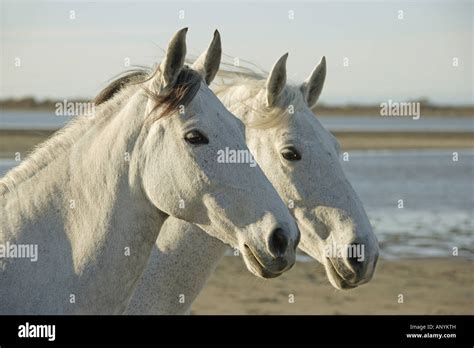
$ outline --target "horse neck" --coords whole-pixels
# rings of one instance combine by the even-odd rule
[[[71,173],[68,185],[73,195],[78,200],[77,205],[89,217],[90,225],[85,229],[90,238],[91,244],[95,243],[99,235],[121,245],[121,249],[132,245],[138,248],[138,242],[146,237],[141,234],[149,232],[150,226],[142,226],[148,222],[150,217],[158,217],[156,208],[148,201],[138,185],[132,184],[131,173],[135,173],[134,162],[130,160],[142,127],[143,120],[140,115],[144,115],[145,102],[141,100],[141,96],[134,96],[123,108],[111,111],[117,114],[104,124],[99,124],[93,129],[89,130],[71,150],[69,161],[71,165]],[[150,251],[158,231],[150,235]],[[81,241],[85,235],[81,230]],[[151,224],[160,222],[155,220]]]
[[[104,115],[98,114],[71,146],[44,166],[33,176],[21,183],[5,197],[8,202],[4,206],[12,220],[1,224],[14,239],[42,245],[55,245],[58,240],[65,241],[66,248],[52,248],[46,258],[70,260],[74,268],[73,275],[87,280],[87,284],[79,283],[92,293],[96,290],[104,296],[116,296],[118,301],[126,301],[144,267],[165,217],[145,197],[140,189],[130,184],[130,172],[134,170],[127,159],[127,153],[131,156],[143,122],[137,114],[144,114],[145,101],[140,104],[139,96],[134,96],[128,104],[109,108],[112,114]],[[112,289],[113,295],[103,289]],[[127,249],[131,256],[127,258]]]

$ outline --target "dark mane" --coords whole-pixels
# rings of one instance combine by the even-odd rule
[[[202,78],[197,72],[185,66],[178,75],[176,82],[171,90],[165,95],[159,95],[148,89],[144,89],[148,96],[155,101],[156,105],[155,109],[159,107],[164,107],[162,111],[154,120],[169,115],[178,110],[181,105],[186,106],[191,102],[199,90]],[[113,81],[100,92],[92,101],[97,106],[106,102],[128,85],[144,83],[152,78],[157,74],[159,70],[150,75],[146,69],[142,68],[127,71]]]
[[[92,101],[96,106],[104,103],[112,98],[116,93],[120,92],[123,88],[131,83],[135,79],[145,81],[147,77],[148,73],[145,69],[132,69],[134,70],[129,70],[123,73],[116,78],[97,95]],[[143,79],[138,79],[141,77]]]

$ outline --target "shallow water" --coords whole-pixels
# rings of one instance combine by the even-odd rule
[[[347,176],[363,202],[381,245],[382,253],[385,258],[451,256],[454,246],[458,248],[460,256],[473,257],[474,205],[474,150],[458,150],[458,162],[453,161],[453,150],[414,150],[392,151],[380,150],[382,151],[350,151],[349,162],[342,162]],[[399,199],[403,199],[403,208],[399,208],[398,203]]]
[[[364,204],[381,246],[381,257],[389,258],[438,257],[451,256],[454,247],[458,248],[460,257],[474,258],[474,240],[473,236],[474,226],[474,150],[458,150],[458,161],[453,163],[452,156],[453,150],[371,150],[369,151],[349,151],[349,161],[342,163],[348,178]],[[0,177],[8,170],[19,162],[2,159],[0,163]],[[404,208],[398,208],[398,199],[403,199]],[[301,255],[300,260],[309,260]]]
[[[61,128],[68,122],[74,118],[73,116],[59,116],[55,115],[54,111],[38,111],[34,112],[26,110],[27,111],[17,110],[1,110],[0,115],[0,129],[23,129],[46,130],[52,130]]]
[[[418,131],[419,132],[474,132],[474,117],[425,117],[421,116],[418,120],[411,117],[389,117],[367,116],[340,116],[334,115],[330,116],[318,115],[318,118],[325,127],[331,131],[369,132],[385,131],[404,132]]]
[[[388,131],[400,131],[407,132],[411,131],[436,132],[474,132],[474,117],[425,117],[421,116],[419,120],[415,120],[411,117],[388,117],[366,116],[343,116],[333,115],[329,116],[319,115],[317,117],[325,127],[331,131],[349,131],[353,132]],[[17,110],[0,110],[0,129],[57,129],[63,126],[70,120],[75,116],[56,116],[54,111],[43,111],[37,112]]]

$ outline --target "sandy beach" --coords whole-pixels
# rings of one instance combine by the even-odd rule
[[[278,278],[270,280],[259,279],[250,274],[239,257],[225,257],[194,304],[192,314],[418,314],[474,314],[473,261],[456,257],[448,258],[390,261],[380,260],[374,277],[371,282],[349,291],[336,290],[329,284],[322,266],[315,262],[299,263],[289,271]],[[294,303],[289,303],[289,294],[294,294]],[[403,294],[403,303],[398,303],[399,294]]]

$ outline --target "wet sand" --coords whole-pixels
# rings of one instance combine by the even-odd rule
[[[473,261],[455,257],[449,258],[393,261],[380,260],[374,277],[371,282],[352,290],[345,291],[337,290],[330,285],[321,266],[317,262],[299,263],[285,274],[276,279],[266,280],[256,278],[247,271],[240,257],[225,257],[194,304],[192,314],[474,314],[474,302]],[[289,294],[294,294],[294,303],[289,303]],[[403,303],[398,303],[400,293],[403,297]]]

